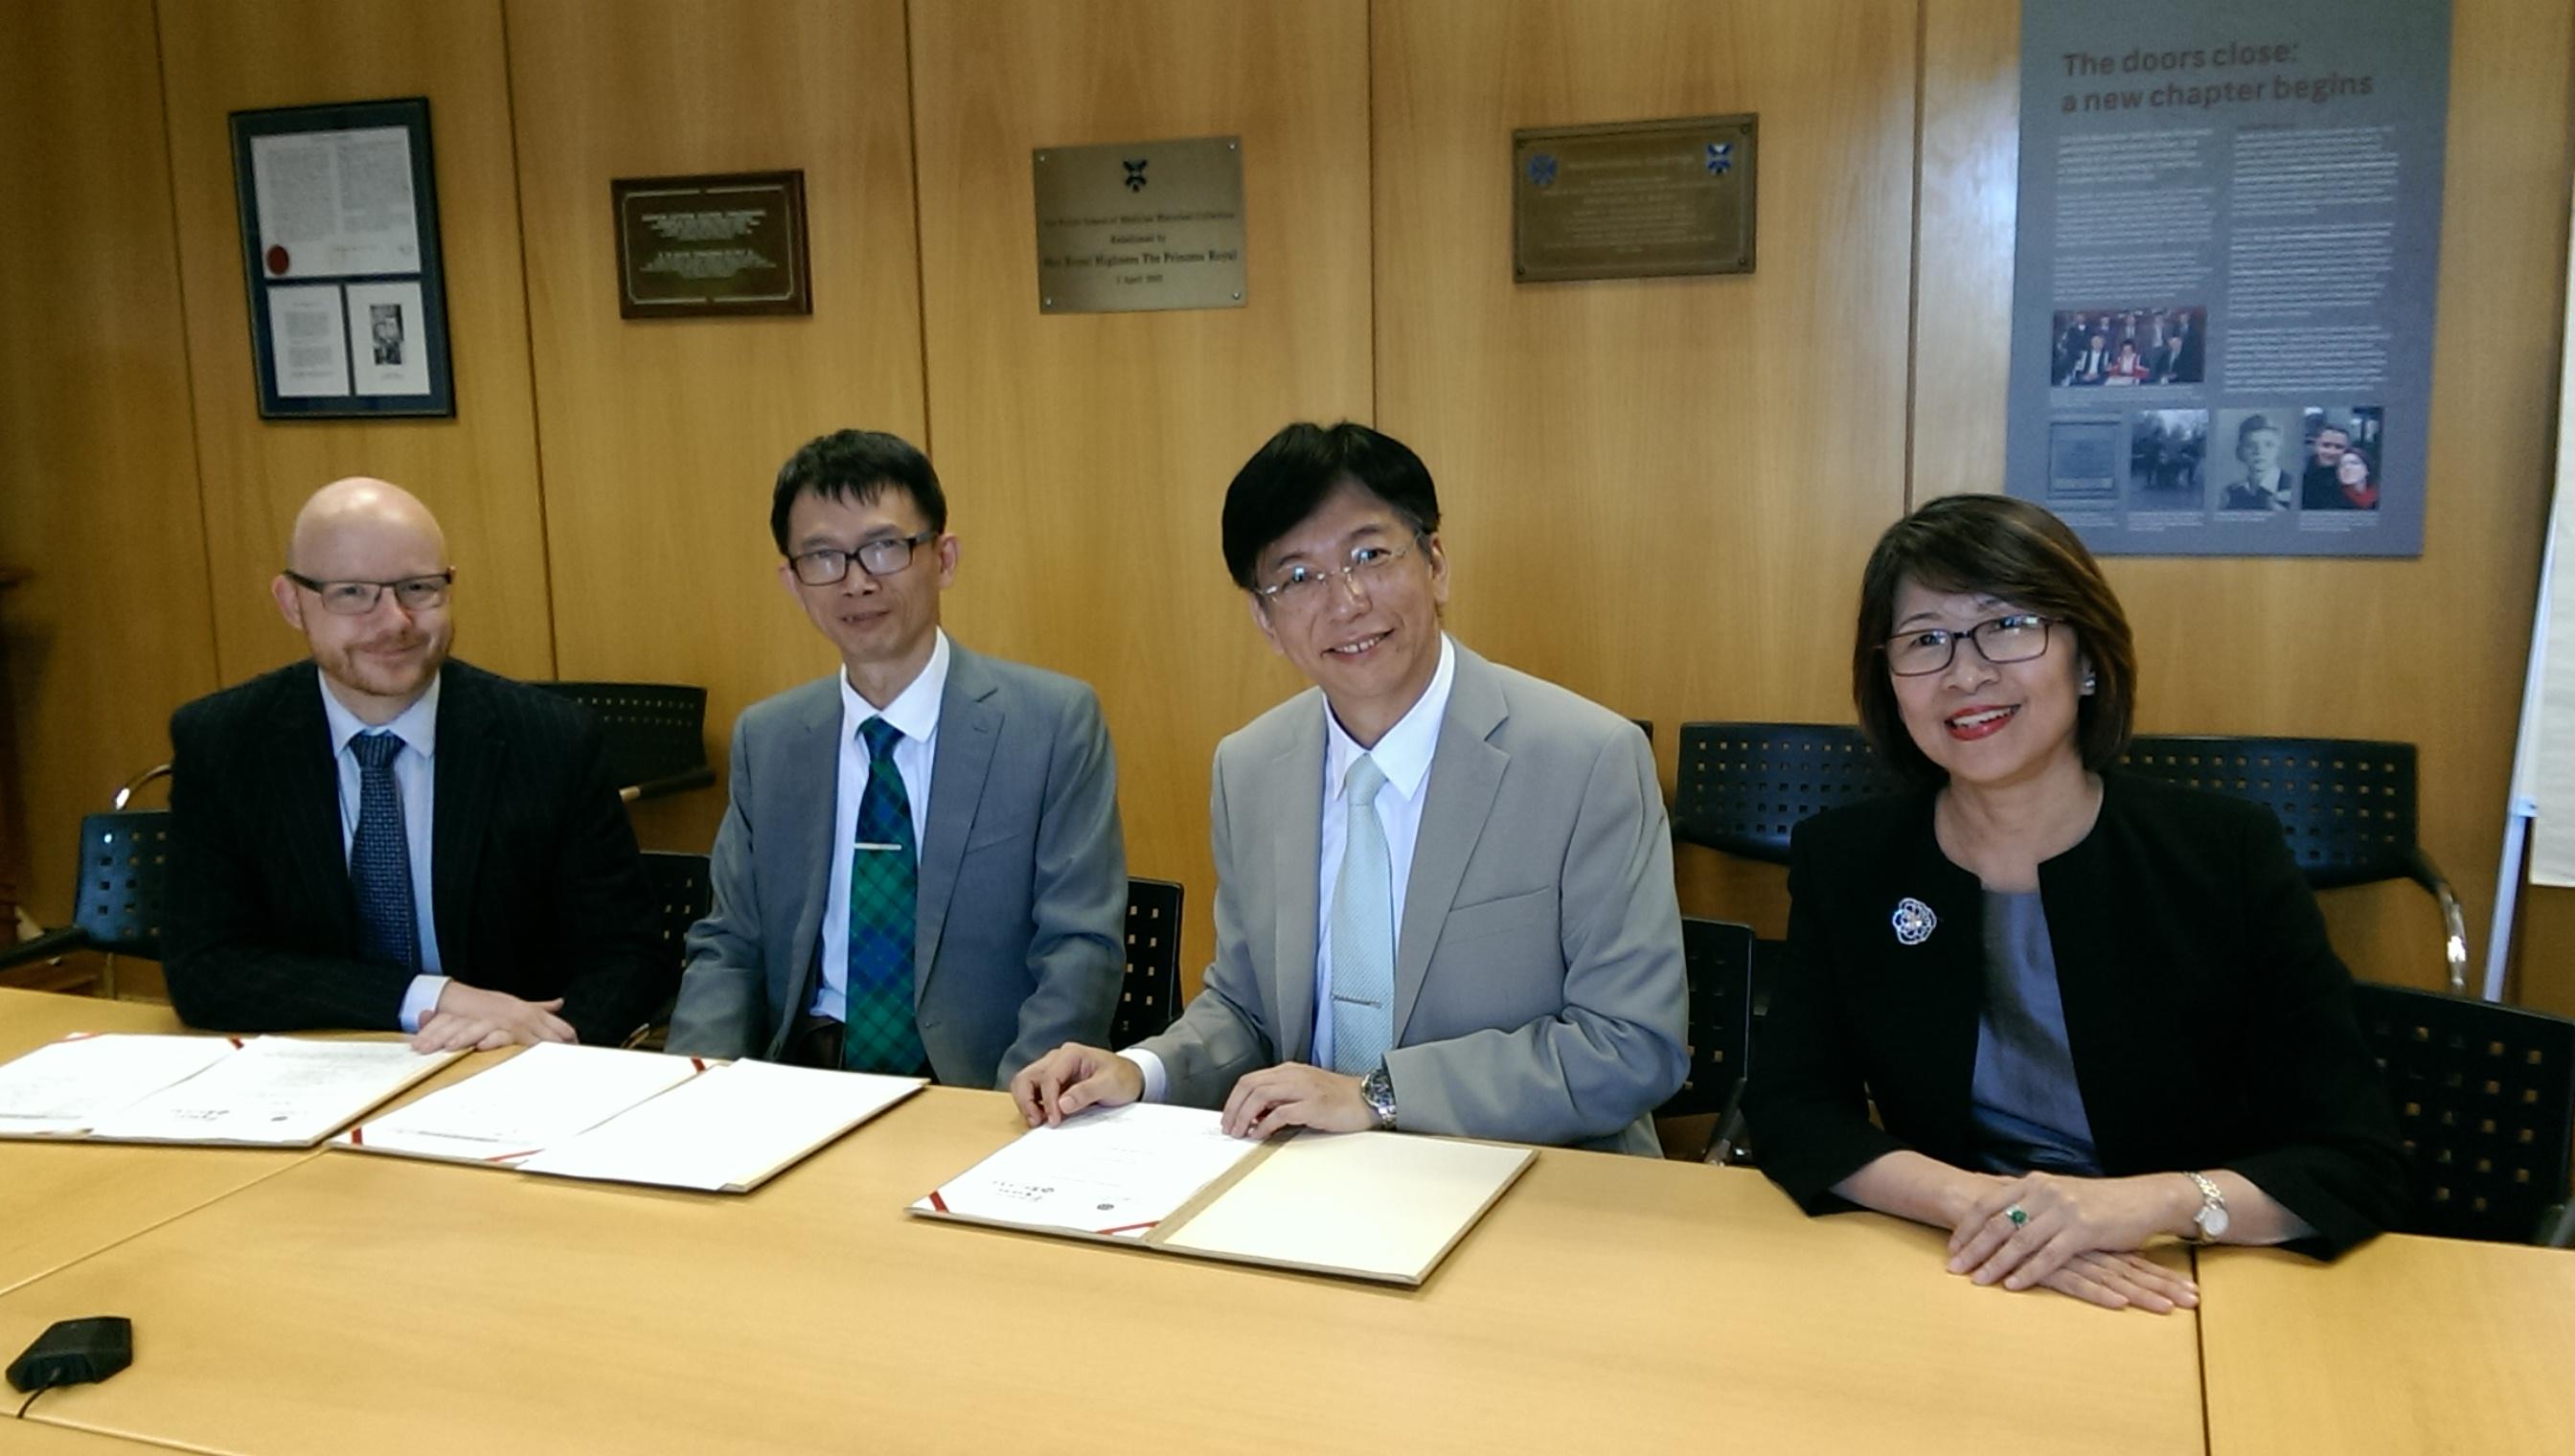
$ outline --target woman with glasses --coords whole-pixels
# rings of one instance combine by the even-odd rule
[[[1858,717],[1875,749],[1921,790],[1818,814],[1793,836],[1788,968],[1775,995],[1745,1101],[1767,1173],[1811,1213],[1865,1206],[1946,1229],[1949,1270],[2014,1290],[2043,1286],[2106,1306],[2166,1311],[2197,1302],[2191,1283],[2135,1251],[2166,1236],[2340,1252],[2402,1213],[2406,1175],[2385,1094],[2354,1022],[2349,982],[2274,819],[2257,804],[2117,772],[2137,691],[2135,654],[2123,613],[2093,559],[2064,525],[2038,507],[1997,496],[1935,500],[1887,530],[1863,571],[1852,665]]]

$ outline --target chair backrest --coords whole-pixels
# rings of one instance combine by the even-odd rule
[[[2384,1071],[2415,1176],[2416,1199],[2409,1231],[2524,1243],[2536,1236],[2545,1210],[2568,1196],[2570,1128],[2575,1128],[2575,1021],[2523,1008],[2370,982],[2354,985],[2361,1030]]]
[[[1655,1111],[1658,1117],[1676,1117],[1723,1111],[1747,1067],[1752,998],[1752,931],[1749,926],[1684,915],[1681,921],[1688,992],[1688,1071],[1682,1086]]]
[[[116,954],[159,960],[169,844],[168,809],[92,813],[82,818],[79,873],[74,921],[94,948]]]
[[[539,682],[531,685],[587,706],[599,716],[603,728],[605,757],[612,780],[623,788],[657,786],[686,787],[714,781],[703,734],[707,690],[687,685],[594,682]]]
[[[2368,740],[2158,734],[2136,736],[2120,763],[2131,771],[2256,801],[2271,808],[2280,821],[2293,854],[2312,887],[2328,888],[2412,875],[2417,838],[2416,749],[2412,743]]]
[[[1125,968],[1119,1004],[1113,1019],[1110,1044],[1113,1049],[1124,1048],[1166,1029],[1179,1012],[1179,969],[1181,924],[1184,888],[1179,882],[1131,877],[1126,926]]]
[[[644,851],[641,856],[652,897],[653,924],[673,964],[681,964],[685,953],[685,938],[688,930],[708,913],[713,905],[709,855],[674,851]]]
[[[1746,858],[1786,863],[1792,827],[1812,813],[1848,802],[1904,791],[1907,786],[1869,747],[1856,727],[1840,725],[1729,723],[1691,723],[1682,725],[1674,816],[1675,830],[1682,839]]]

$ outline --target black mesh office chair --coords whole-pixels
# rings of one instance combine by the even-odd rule
[[[2120,761],[2128,770],[2261,802],[2278,816],[2292,851],[2311,887],[2323,889],[2401,878],[2413,880],[2432,894],[2442,917],[2444,959],[2450,991],[2463,994],[2467,987],[2467,947],[2462,912],[2447,880],[2417,842],[2416,747],[2410,743],[2368,740],[2140,734]]]
[[[713,904],[709,855],[669,851],[644,851],[641,855],[651,895],[654,930],[673,966],[685,963],[685,938],[690,928],[707,914]],[[649,1023],[627,1039],[625,1045],[659,1051],[666,1044],[677,988]]]
[[[1688,1067],[1682,1086],[1654,1110],[1657,1120],[1716,1115],[1706,1141],[1688,1151],[1693,1158],[1704,1156],[1710,1143],[1722,1132],[1748,1064],[1748,1042],[1751,1013],[1751,949],[1754,937],[1749,926],[1684,915],[1681,922],[1687,984],[1688,1020]]]
[[[1131,877],[1127,915],[1125,965],[1120,1000],[1113,1019],[1110,1043],[1112,1049],[1124,1048],[1166,1029],[1179,1012],[1179,957],[1184,886],[1177,882]]]
[[[1787,863],[1790,830],[1805,817],[1829,807],[1904,790],[1907,785],[1871,750],[1855,726],[1840,725],[1730,723],[1691,723],[1682,725],[1674,817],[1679,838],[1741,857],[1776,863]]]
[[[2415,1176],[2416,1200],[2408,1231],[2489,1240],[2575,1246],[2575,1216],[2568,1212],[2570,1132],[2575,1132],[2575,1020],[2512,1006],[2364,981],[2354,986],[2361,1029],[2386,1076]]]
[[[72,923],[0,949],[0,969],[56,958],[81,949],[158,960],[168,859],[169,813],[164,809],[101,812],[85,816],[81,823],[75,907]],[[112,967],[103,989],[114,995]]]
[[[712,785],[717,777],[708,759],[703,733],[707,694],[704,688],[682,685],[592,682],[540,682],[530,685],[590,707],[602,721],[607,765],[626,802]]]

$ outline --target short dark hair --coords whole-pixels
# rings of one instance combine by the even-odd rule
[[[2095,689],[2078,700],[2076,739],[2085,767],[2097,770],[2113,762],[2131,737],[2137,674],[2133,637],[2122,609],[2093,557],[2069,528],[2048,512],[2025,501],[1995,495],[1960,495],[1933,500],[1886,529],[1863,571],[1852,656],[1853,697],[1862,729],[1880,756],[1906,776],[1929,784],[1946,777],[1912,740],[1899,712],[1883,650],[1892,633],[1898,584],[1907,578],[1936,591],[1986,593],[2072,628],[2076,645],[2092,666]]]
[[[1432,480],[1421,460],[1400,442],[1367,427],[1346,421],[1327,427],[1305,422],[1292,423],[1275,434],[1236,475],[1227,492],[1222,515],[1222,544],[1228,572],[1239,587],[1254,590],[1257,564],[1262,553],[1311,515],[1333,488],[1345,480],[1356,483],[1390,507],[1418,537],[1437,531],[1440,513]]]
[[[932,530],[945,533],[947,518],[945,497],[934,469],[922,452],[896,435],[877,431],[843,430],[808,441],[780,470],[775,484],[771,520],[773,538],[782,556],[789,554],[789,522],[794,502],[806,495],[872,504],[890,489],[907,493]]]

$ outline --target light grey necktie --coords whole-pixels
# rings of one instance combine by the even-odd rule
[[[1334,1071],[1360,1076],[1375,1069],[1391,1046],[1394,948],[1390,856],[1373,800],[1387,775],[1364,753],[1348,768],[1342,791],[1346,822],[1343,851],[1329,917]]]

